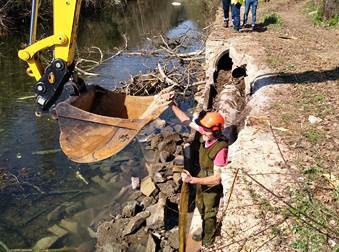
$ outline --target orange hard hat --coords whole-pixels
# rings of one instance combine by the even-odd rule
[[[202,118],[201,120],[200,118],[199,124],[204,127],[213,131],[220,130],[224,127],[224,119],[222,115],[220,113],[216,112],[207,112]]]

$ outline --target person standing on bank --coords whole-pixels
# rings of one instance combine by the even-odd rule
[[[224,27],[228,28],[229,26],[229,14],[231,2],[231,0],[222,0],[223,11],[224,17]]]
[[[234,29],[235,32],[239,32],[240,30],[240,12],[241,6],[243,2],[243,0],[231,0],[231,7],[232,17]]]
[[[258,4],[258,0],[245,0],[245,7],[243,23],[243,27],[245,27],[247,26],[247,22],[248,18],[249,10],[251,7],[252,17],[252,23],[251,30],[254,31],[256,23],[256,12]]]
[[[227,166],[228,144],[222,133],[224,126],[224,119],[220,113],[216,112],[208,112],[195,121],[191,121],[189,117],[174,104],[170,105],[174,113],[181,122],[200,132],[202,136],[202,142],[199,151],[199,161],[200,171],[197,177],[193,177],[187,170],[184,170],[181,175],[183,181],[187,183],[195,184],[197,188],[196,199],[196,205],[202,217],[203,227],[202,240],[202,244],[206,246],[213,244],[217,227],[216,218],[221,197],[223,192],[221,182],[221,172]]]

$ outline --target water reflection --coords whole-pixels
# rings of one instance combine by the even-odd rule
[[[32,99],[17,100],[20,97],[32,95],[33,80],[24,74],[26,66],[17,59],[16,55],[22,38],[11,38],[0,42],[0,155],[0,169],[15,175],[22,186],[14,183],[11,187],[0,187],[0,240],[5,243],[11,248],[24,248],[31,247],[38,239],[49,234],[46,229],[60,220],[49,221],[46,215],[62,204],[68,203],[85,202],[89,197],[97,194],[103,196],[107,193],[111,197],[125,185],[129,182],[130,176],[120,169],[127,163],[126,159],[116,160],[128,156],[127,160],[132,159],[136,162],[131,172],[134,176],[143,176],[144,169],[140,151],[137,144],[130,145],[116,157],[91,165],[77,165],[68,160],[61,151],[38,155],[33,153],[38,151],[55,150],[60,148],[58,142],[59,132],[56,122],[46,117],[38,118],[34,116],[35,105]],[[211,15],[211,1],[192,0],[183,1],[181,7],[174,7],[169,0],[138,0],[130,1],[126,9],[122,12],[107,9],[85,20],[82,16],[80,20],[79,48],[97,46],[106,51],[111,51],[116,47],[120,47],[123,43],[122,34],[127,34],[129,50],[146,47],[145,39],[162,33],[172,37],[180,36],[189,30],[196,31],[200,28],[206,26],[207,17]],[[122,55],[96,69],[101,75],[96,78],[87,78],[86,82],[99,84],[110,88],[134,74],[154,67],[158,59],[145,57],[130,57]],[[110,191],[105,191],[90,179],[96,176],[103,176],[107,173],[120,174]],[[78,169],[89,182],[89,186],[76,178],[75,173]],[[106,202],[97,202],[93,205],[89,204],[86,208],[97,208]],[[200,46],[191,38],[190,51]],[[79,236],[75,241],[85,239]],[[71,239],[67,244],[72,245]]]
[[[183,0],[181,6],[173,6],[170,0],[138,0],[134,1],[130,1],[124,11],[112,9],[94,13],[91,18],[86,18],[81,17],[79,31],[79,42],[80,47],[89,47],[94,45],[99,47],[104,50],[111,50],[123,44],[122,33],[127,35],[129,48],[133,48],[143,46],[141,38],[156,36],[160,34],[164,34],[169,31],[172,27],[176,27],[186,20],[191,20],[201,28],[209,24],[211,21],[217,1]]]

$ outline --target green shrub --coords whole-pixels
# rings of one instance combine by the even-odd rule
[[[336,14],[331,17],[332,18],[326,19],[324,17],[324,11],[323,6],[318,4],[313,0],[309,2],[306,8],[306,12],[311,16],[314,24],[324,26],[337,26],[339,23],[339,14]]]
[[[263,25],[265,26],[272,25],[281,26],[282,24],[282,18],[276,13],[269,13],[263,16]]]
[[[314,143],[314,144],[318,142],[322,139],[322,134],[318,131],[315,129],[308,129],[303,132],[304,137],[306,137],[306,139],[312,143]]]

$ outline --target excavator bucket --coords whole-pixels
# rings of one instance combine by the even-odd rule
[[[161,95],[151,96],[131,96],[106,90],[98,86],[89,86],[88,91],[80,96],[72,97],[64,102],[59,103],[55,109],[60,129],[60,144],[63,151],[71,160],[80,163],[89,163],[99,161],[107,158],[117,153],[125,147],[146,124],[155,119],[166,109],[169,102],[162,99]]]

